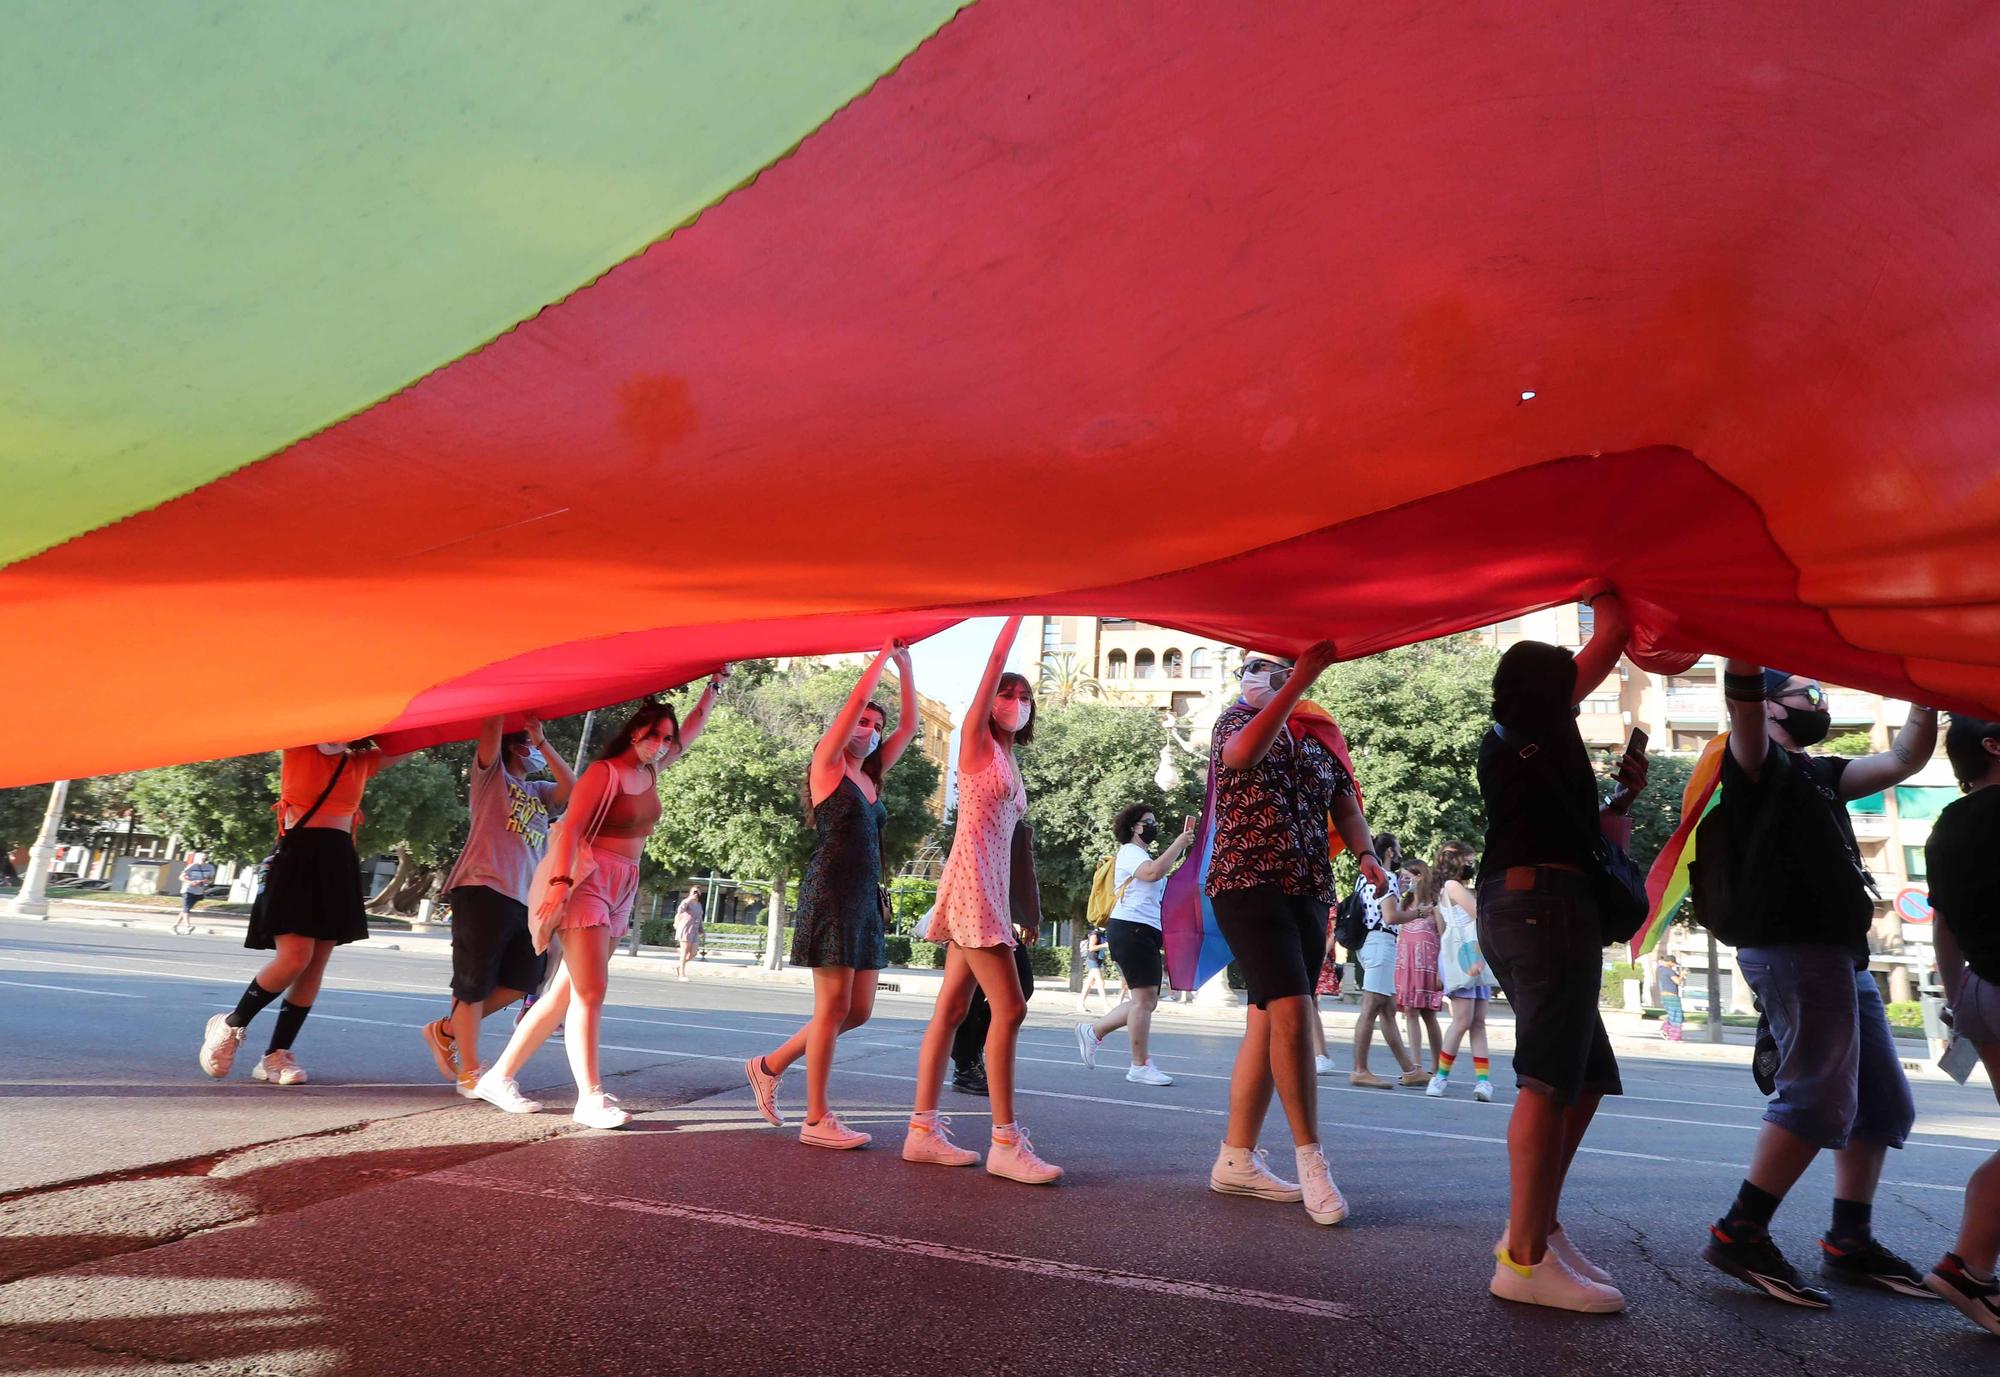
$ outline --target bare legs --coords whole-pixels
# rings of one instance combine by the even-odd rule
[[[1129,1028],[1132,1066],[1142,1066],[1147,1063],[1149,1055],[1148,1046],[1151,1018],[1159,1000],[1159,987],[1133,987],[1127,1000],[1098,1020],[1092,1031],[1100,1041],[1122,1027]]]
[[[1428,1070],[1434,1075],[1438,1067],[1438,1055],[1442,1046],[1442,1036],[1436,1011],[1427,1009],[1405,1009],[1403,1013],[1408,1045],[1420,1064],[1425,1043],[1422,1034],[1427,1031],[1431,1053]]]
[[[1402,1070],[1409,1071],[1414,1065],[1404,1045],[1395,1017],[1392,997],[1365,991],[1362,997],[1361,1011],[1354,1030],[1353,1071],[1361,1073],[1369,1072],[1369,1053],[1374,1027],[1379,1018],[1381,1024],[1383,1039]]]
[[[565,1028],[565,1049],[580,1096],[601,1091],[599,1044],[612,938],[609,926],[564,929],[561,962],[546,994],[535,1002],[518,1026],[490,1073],[513,1079],[560,1022]]]
[[[1486,1009],[1487,1001],[1464,996],[1450,996],[1451,1022],[1439,1047],[1441,1055],[1456,1057],[1463,1038],[1470,1032],[1473,1057],[1482,1059],[1488,1056],[1486,1025]]]
[[[828,1111],[827,1088],[837,1036],[864,1024],[871,1017],[878,977],[877,971],[838,967],[814,968],[815,1007],[811,1020],[780,1047],[762,1058],[765,1071],[777,1076],[803,1056],[806,1062],[807,1088],[807,1124],[817,1123]]]
[[[1541,1262],[1548,1238],[1558,1221],[1558,1204],[1569,1166],[1602,1097],[1587,1093],[1567,1107],[1559,1105],[1548,1092],[1524,1085],[1517,1096],[1508,1131],[1511,1196],[1507,1250],[1514,1261],[1526,1266]]]
[[[1246,1150],[1256,1147],[1274,1090],[1281,1099],[1296,1147],[1317,1143],[1317,1087],[1311,1053],[1307,996],[1293,996],[1271,1001],[1266,1009],[1249,1008],[1245,1033],[1232,1071],[1228,1125],[1224,1141],[1228,1147]]]
[[[936,1112],[953,1035],[966,1014],[975,984],[986,994],[992,1017],[985,1046],[985,1064],[994,1124],[999,1125],[1015,1123],[1013,1099],[1015,1043],[1027,1006],[1011,949],[1004,947],[966,948],[952,942],[947,948],[945,973],[936,1005],[921,1047],[915,1111],[920,1114]]]

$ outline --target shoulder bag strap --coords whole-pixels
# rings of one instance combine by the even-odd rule
[[[348,759],[347,753],[343,751],[327,784],[313,804],[290,829],[285,826],[281,812],[280,821],[280,843],[290,831],[306,827],[328,798],[340,779]]]
[[[1519,747],[1518,753],[1521,760],[1534,762],[1533,766],[1550,785],[1575,823],[1583,827],[1589,853],[1593,854],[1604,837],[1596,819],[1587,818],[1554,772],[1550,764],[1543,756],[1539,743],[1528,741]],[[1501,724],[1495,721],[1493,729],[1498,739],[1511,746],[1517,744],[1521,739],[1508,732]],[[1593,774],[1593,793],[1595,787]]]

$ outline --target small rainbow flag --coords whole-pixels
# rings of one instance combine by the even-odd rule
[[[1702,818],[1720,802],[1720,776],[1728,738],[1724,732],[1707,744],[1693,769],[1683,795],[1680,824],[1648,872],[1647,887],[1650,909],[1646,922],[1630,943],[1633,960],[1653,950],[1685,899],[1690,886],[1690,866],[1696,853],[1695,834]]]

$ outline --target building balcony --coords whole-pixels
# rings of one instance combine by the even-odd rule
[[[1671,722],[1689,722],[1712,726],[1724,715],[1724,700],[1719,690],[1712,688],[1675,688],[1666,692],[1666,717]]]
[[[1850,812],[1850,820],[1857,840],[1867,840],[1886,839],[1892,834],[1888,816],[1881,813],[1858,813]]]
[[[1875,723],[1878,714],[1877,705],[1879,700],[1873,695],[1857,692],[1836,690],[1828,693],[1828,706],[1833,722],[1838,724]]]

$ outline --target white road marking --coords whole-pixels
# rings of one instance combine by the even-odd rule
[[[18,981],[0,980],[0,985],[16,987],[130,999],[142,999],[146,996],[136,994],[84,989],[74,987]]]
[[[446,1169],[421,1178],[426,1181],[727,1228],[890,1253],[928,1261],[957,1263],[1044,1278],[1063,1283],[1082,1283],[1183,1300],[1199,1300],[1327,1320],[1350,1319],[1355,1313],[1350,1307],[1321,1299],[1255,1290],[973,1248],[939,1242],[811,1224],[706,1207],[610,1195],[491,1178]]]

